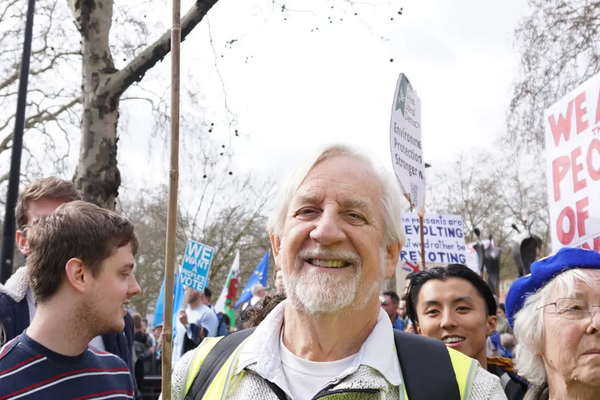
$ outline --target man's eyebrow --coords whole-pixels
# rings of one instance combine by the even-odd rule
[[[341,205],[345,208],[367,209],[371,208],[371,202],[363,199],[361,198],[356,198],[352,199],[348,199],[343,201]]]
[[[429,301],[425,301],[421,304],[425,307],[432,306],[439,306],[442,304],[438,301],[434,300],[427,300]]]
[[[297,195],[294,200],[294,204],[313,204],[320,203],[322,200],[322,196],[310,195]]]
[[[371,207],[371,202],[367,200],[360,198],[353,198],[351,199],[347,199],[342,201],[341,206],[345,208],[350,208],[367,209]],[[298,195],[294,200],[294,204],[314,204],[322,202],[322,196],[310,195]]]
[[[129,263],[122,265],[121,269],[128,269],[133,270],[135,267],[135,263]]]
[[[456,303],[464,301],[473,301],[473,298],[469,296],[462,296],[453,300],[453,303]]]

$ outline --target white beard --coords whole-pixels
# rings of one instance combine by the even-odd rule
[[[282,267],[282,274],[283,282],[287,296],[294,308],[313,315],[337,313],[344,310],[363,309],[372,297],[380,293],[385,277],[385,247],[381,252],[381,272],[379,278],[372,282],[370,287],[365,287],[362,277],[362,261],[359,256],[354,253],[322,250],[302,251],[298,254],[293,272],[286,274]],[[355,268],[355,273],[349,276],[319,272],[315,270],[301,270],[305,259],[326,255],[340,260],[352,260],[350,268]],[[284,258],[282,252],[280,257]]]

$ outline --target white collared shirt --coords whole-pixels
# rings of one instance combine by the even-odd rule
[[[275,308],[257,328],[246,344],[242,347],[234,374],[238,374],[249,365],[256,364],[251,368],[264,378],[276,384],[289,396],[294,399],[311,398],[327,385],[334,382],[339,381],[355,372],[362,365],[368,366],[378,371],[391,385],[398,386],[402,385],[402,376],[399,362],[394,347],[393,329],[389,317],[381,308],[375,327],[361,347],[358,353],[348,359],[342,360],[348,362],[340,364],[345,368],[336,376],[324,376],[319,383],[319,389],[314,393],[309,393],[298,388],[295,382],[289,382],[285,375],[289,375],[282,363],[282,357],[280,345],[286,300]],[[314,392],[314,385],[310,390]],[[303,394],[297,398],[299,392]]]

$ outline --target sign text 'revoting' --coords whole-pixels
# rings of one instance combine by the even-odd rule
[[[440,265],[455,263],[467,264],[467,250],[465,242],[462,217],[457,215],[443,215],[425,214],[424,219],[424,230],[423,228],[425,243],[426,263]],[[402,223],[406,238],[405,246],[402,248],[400,257],[401,261],[409,262],[414,264],[421,261],[421,247],[419,218],[416,212],[404,212],[402,215]]]

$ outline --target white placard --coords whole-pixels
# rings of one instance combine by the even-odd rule
[[[545,114],[546,150],[550,218],[553,252],[557,251],[562,247],[581,247],[600,251],[600,176],[600,109],[599,104],[600,74],[590,79],[549,108]]]
[[[445,215],[425,214],[424,221],[424,229],[425,249],[427,266],[438,265],[444,265],[456,263],[461,264],[467,264],[467,251],[464,234],[462,217],[457,215]],[[400,257],[401,261],[412,265],[421,262],[421,246],[419,218],[416,212],[406,212],[402,214],[402,222],[407,241],[402,249]]]
[[[419,209],[423,210],[425,201],[425,178],[422,143],[421,138],[421,102],[405,75],[401,73],[396,86],[391,116],[390,137],[390,146],[394,171],[399,182],[404,195],[410,196],[411,203]]]

